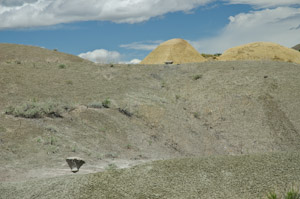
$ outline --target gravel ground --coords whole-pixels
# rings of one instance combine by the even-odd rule
[[[112,169],[104,172],[93,174],[77,175],[60,177],[49,179],[34,180],[16,183],[4,183],[0,184],[1,199],[16,198],[28,199],[33,198],[124,198],[177,198],[230,198],[234,199],[249,198],[264,198],[268,192],[275,191],[280,193],[298,183],[300,178],[300,153],[270,153],[270,154],[231,156],[216,156],[196,158],[188,158],[157,161],[137,166],[127,169],[122,169],[118,170]]]

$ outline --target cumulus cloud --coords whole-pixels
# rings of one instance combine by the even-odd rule
[[[161,16],[167,13],[180,11],[187,12],[199,6],[204,5],[215,0],[154,0],[93,0],[0,0],[0,29],[35,27],[52,25],[77,21],[104,20],[120,23],[136,23],[145,21],[157,16]]]
[[[138,59],[134,59],[129,62],[127,63],[132,64],[138,64],[142,61]]]
[[[300,5],[300,1],[298,0],[224,0],[232,4],[245,4],[254,6],[260,8],[268,8],[272,7],[287,6],[296,5]]]
[[[117,62],[120,64],[138,64],[142,61],[139,59],[133,59],[130,61],[123,61]]]
[[[259,41],[268,41],[278,43],[285,46],[290,47],[295,45],[299,43],[300,39],[300,29],[298,28],[300,24],[300,8],[284,7],[279,7],[272,9],[267,9],[255,11],[252,11],[248,13],[241,13],[235,16],[229,17],[230,22],[221,32],[220,34],[215,37],[207,38],[192,42],[192,45],[201,52],[206,53],[215,53],[222,52],[227,49],[235,46],[247,43]]]
[[[39,1],[37,0],[0,0],[0,5],[8,7],[19,6],[21,6],[25,4],[26,3],[33,3]]]
[[[120,45],[120,47],[128,49],[140,50],[144,50],[149,51],[154,50],[159,44],[163,42],[162,40],[157,40],[159,41],[152,41],[136,42],[128,44],[124,44]]]
[[[110,62],[116,63],[118,62],[121,56],[121,55],[119,52],[115,51],[110,51],[103,49],[96,49],[98,50],[91,51],[84,53],[79,54],[78,56],[85,59],[89,60],[96,63],[112,63]]]

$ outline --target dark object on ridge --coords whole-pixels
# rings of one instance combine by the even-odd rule
[[[84,160],[78,157],[68,157],[66,160],[68,164],[71,169],[72,172],[74,173],[78,172],[80,168],[85,162]]]
[[[173,61],[165,61],[165,64],[173,64]]]
[[[291,48],[298,51],[300,51],[300,44],[297,45]]]

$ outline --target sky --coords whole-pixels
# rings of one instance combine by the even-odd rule
[[[99,63],[110,63],[114,62],[127,63],[138,63],[162,42],[175,38],[181,38],[187,40],[201,53],[223,53],[226,49],[251,42],[262,41],[274,42],[289,47],[300,43],[300,0],[183,0],[48,0],[0,0],[0,43],[12,43],[37,46],[49,49],[56,49],[61,52],[72,54]]]

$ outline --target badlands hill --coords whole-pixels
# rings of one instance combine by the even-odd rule
[[[203,62],[207,60],[195,49],[186,41],[182,39],[171,39],[161,44],[154,50],[143,60],[142,60],[141,64],[163,64],[167,61],[171,61],[175,64]]]
[[[59,52],[55,50],[49,50],[47,49],[34,46],[22,45],[16,44],[12,44],[0,43],[0,62],[18,62],[16,63],[25,62],[43,62],[47,63],[50,62],[58,63],[65,62],[83,62],[86,61],[77,56],[72,55]]]
[[[300,65],[295,63],[267,61],[219,61],[189,64],[171,65],[101,65],[88,62],[68,61],[49,62],[40,60],[42,62],[0,62],[0,155],[1,159],[0,176],[0,198],[94,198],[180,198],[190,198],[202,196],[206,198],[235,198],[258,198],[275,189],[281,191],[295,183],[299,183],[300,115]],[[76,175],[71,173],[64,159],[70,156],[79,156],[87,162]]]
[[[291,62],[300,64],[300,52],[298,52],[292,49],[282,46],[281,45],[269,42],[254,42],[256,43],[252,43],[239,46],[231,48],[225,51],[219,58],[219,60],[223,61],[242,60],[271,60],[278,61]]]
[[[291,48],[298,51],[300,51],[300,44],[297,45]]]

